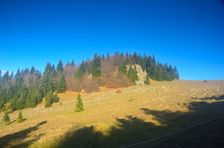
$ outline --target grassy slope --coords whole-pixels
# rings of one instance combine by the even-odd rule
[[[33,109],[26,109],[22,111],[24,117],[28,119],[20,124],[14,122],[6,126],[0,123],[0,147],[8,145],[23,146],[31,145],[31,147],[52,147],[66,145],[66,147],[73,145],[80,145],[84,147],[92,147],[90,146],[102,147],[106,146],[115,147],[133,143],[143,140],[148,139],[169,133],[191,124],[208,119],[213,117],[223,110],[215,105],[221,101],[210,96],[219,96],[224,94],[224,81],[210,81],[206,83],[199,81],[174,81],[172,82],[152,82],[152,85],[135,86],[119,89],[122,92],[117,92],[117,90],[107,90],[103,89],[99,93],[82,94],[85,107],[85,111],[80,113],[74,113],[75,100],[77,93],[69,92],[65,94],[60,94],[61,99],[59,103],[50,108],[44,108],[42,104]],[[11,120],[15,120],[19,112],[10,113]],[[203,100],[198,98],[204,98],[211,97]],[[1,112],[0,119],[4,115]],[[83,141],[83,136],[87,137]]]

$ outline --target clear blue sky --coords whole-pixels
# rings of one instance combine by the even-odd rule
[[[56,64],[60,58],[65,62],[70,61],[73,59],[77,62],[90,57],[96,52],[101,54],[112,53],[116,51],[145,53],[155,55],[158,60],[162,62],[166,62],[176,66],[180,73],[181,79],[224,79],[224,0],[112,0],[108,1],[90,0],[73,0],[68,1],[64,0],[59,1],[39,0],[0,0],[0,69],[4,71],[6,70],[15,71],[19,68],[22,68],[34,66],[38,69],[43,70],[46,63],[49,62]]]

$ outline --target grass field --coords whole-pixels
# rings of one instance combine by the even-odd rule
[[[224,81],[210,81],[206,82],[200,81],[174,81],[170,82],[151,82],[151,85],[138,85],[125,88],[115,89],[111,89],[101,88],[101,92],[91,93],[81,93],[84,104],[85,112],[75,113],[75,101],[78,94],[73,92],[67,92],[64,94],[59,94],[60,98],[60,102],[54,105],[50,108],[44,108],[44,105],[42,104],[35,108],[22,110],[23,116],[27,119],[22,123],[13,122],[15,121],[19,111],[10,114],[12,123],[9,125],[0,124],[0,147],[78,147],[120,147],[172,133],[176,132],[188,126],[211,119],[222,117],[224,114]],[[178,147],[178,145],[184,145],[187,143],[182,139],[173,140],[177,137],[170,136],[168,141],[164,140],[137,146],[138,147],[159,147],[170,144],[173,147]],[[203,132],[199,127],[199,133],[209,134],[213,135],[210,129],[208,133]],[[187,137],[195,137],[191,134],[186,132]],[[183,137],[185,136],[182,132],[178,137]],[[188,142],[195,139],[186,138]],[[207,128],[214,128],[208,124]],[[4,115],[1,112],[0,119]],[[222,125],[217,121],[217,125]]]

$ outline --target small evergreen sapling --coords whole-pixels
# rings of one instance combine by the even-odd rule
[[[19,112],[17,119],[17,122],[20,123],[24,121],[23,117],[22,112]]]
[[[81,97],[81,95],[79,94],[76,99],[77,99],[75,112],[79,112],[84,111],[83,103]]]
[[[9,124],[11,121],[9,116],[8,113],[5,113],[2,120],[5,124]]]
[[[145,84],[149,85],[150,83],[149,77],[147,75],[145,82]]]

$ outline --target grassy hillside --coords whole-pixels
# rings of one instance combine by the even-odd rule
[[[54,104],[51,108],[44,108],[44,104],[39,104],[37,108],[21,110],[26,120],[20,124],[15,121],[19,111],[9,114],[12,121],[10,125],[0,124],[0,147],[9,147],[13,146],[22,147],[26,146],[33,147],[70,147],[74,146],[81,147],[115,147],[124,146],[179,131],[181,129],[190,125],[211,119],[221,117],[224,113],[224,96],[224,81],[210,81],[206,82],[198,81],[174,81],[170,82],[151,82],[151,85],[138,85],[125,88],[113,89],[100,88],[100,92],[94,93],[81,93],[84,104],[85,112],[75,113],[75,104],[78,93],[68,92],[59,95],[60,99],[59,103]],[[4,115],[1,112],[0,119]],[[154,143],[155,147],[159,143]],[[176,142],[174,140],[172,144]]]

